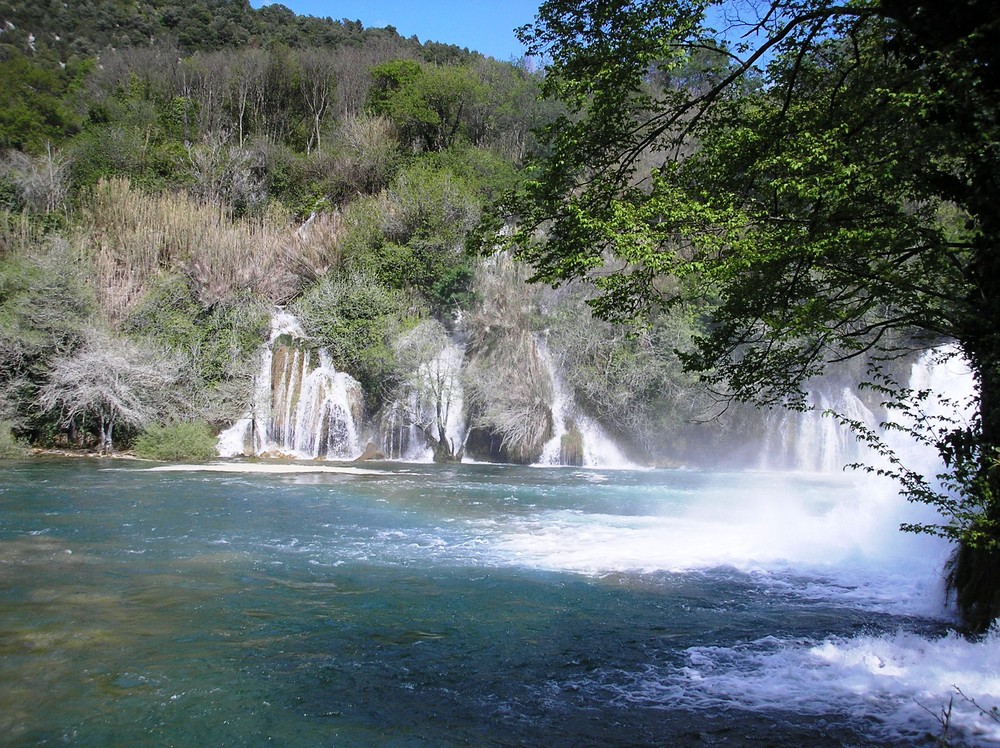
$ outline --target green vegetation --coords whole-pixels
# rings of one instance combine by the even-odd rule
[[[465,249],[466,237],[492,202],[515,184],[530,148],[539,78],[523,68],[447,45],[401,38],[393,29],[365,29],[360,23],[298,16],[279,5],[255,10],[244,0],[205,0],[181,4],[153,0],[137,3],[0,3],[0,121],[0,415],[34,443],[63,446],[128,446],[139,432],[173,420],[205,422],[216,431],[239,417],[251,403],[271,308],[289,303],[338,366],[363,382],[370,410],[377,411],[400,383],[394,342],[421,321],[433,317],[450,330],[456,314],[469,305],[474,262]]]
[[[706,19],[708,0],[670,0],[616,4],[587,0],[547,0],[536,23],[521,31],[532,52],[552,58],[544,89],[570,109],[546,131],[549,154],[515,208],[524,221],[516,243],[522,256],[550,283],[588,277],[600,294],[590,302],[600,317],[619,321],[648,320],[672,305],[688,304],[705,318],[691,347],[680,351],[685,367],[731,399],[806,408],[805,384],[835,362],[862,356],[872,362],[871,383],[893,411],[920,411],[927,394],[909,392],[881,363],[946,339],[956,341],[980,387],[970,423],[921,418],[908,432],[935,446],[945,460],[947,494],[934,489],[929,479],[892,461],[890,469],[910,498],[934,505],[944,516],[940,524],[907,527],[948,537],[959,545],[950,581],[969,626],[984,631],[1000,612],[1000,474],[993,468],[1000,445],[1000,351],[994,329],[1000,315],[998,189],[1000,134],[996,13],[988,3],[772,2],[746,45],[727,50]],[[893,460],[889,448],[869,429],[861,432]]]
[[[0,460],[18,459],[24,457],[28,454],[28,447],[20,440],[16,438],[13,432],[13,426],[12,422],[5,420],[0,420]]]
[[[137,456],[146,459],[165,461],[205,461],[217,457],[216,440],[207,424],[203,422],[173,422],[162,425],[154,425],[144,430],[135,440],[133,450]]]
[[[342,276],[325,276],[297,301],[295,307],[305,330],[316,343],[329,351],[335,368],[353,373],[371,397],[380,397],[389,385],[395,368],[391,341],[406,323],[407,309],[405,298],[400,292],[381,283],[378,278],[361,272]]]

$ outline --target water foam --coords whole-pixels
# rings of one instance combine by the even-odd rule
[[[627,469],[636,467],[621,451],[613,440],[596,420],[586,415],[577,405],[562,377],[544,340],[536,338],[536,350],[549,375],[553,393],[551,407],[553,435],[544,445],[538,466],[556,466],[562,464],[562,444],[569,431],[568,424],[573,424],[579,433],[583,448],[582,463],[584,467]]]
[[[512,520],[496,541],[495,551],[502,562],[543,569],[587,574],[677,572],[729,567],[748,573],[764,573],[778,584],[787,584],[790,576],[840,599],[853,598],[852,604],[937,616],[945,615],[941,571],[949,550],[947,544],[933,537],[904,534],[895,529],[903,519],[913,519],[914,508],[896,496],[887,484],[876,490],[874,482],[847,478],[812,483],[802,476],[729,475],[699,491],[665,496],[659,512],[634,515],[596,513],[564,508],[543,510]]]
[[[945,722],[949,722],[951,739],[959,735],[964,744],[985,745],[1000,742],[1000,723],[988,711],[1000,702],[1000,636],[995,632],[982,642],[971,642],[953,633],[936,639],[906,632],[879,636],[833,637],[821,641],[791,640],[769,637],[731,647],[693,647],[686,651],[687,664],[678,668],[656,668],[633,676],[622,690],[622,697],[634,702],[665,707],[673,705],[694,709],[736,708],[754,711],[814,716],[835,714],[876,730],[887,743],[921,741],[928,735],[942,735]]]

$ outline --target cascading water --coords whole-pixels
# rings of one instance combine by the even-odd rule
[[[790,470],[808,472],[840,472],[846,464],[879,462],[882,458],[858,441],[854,433],[831,414],[863,424],[867,428],[877,431],[882,420],[856,393],[852,387],[837,383],[833,376],[819,381],[806,400],[811,409],[803,412],[786,411],[775,414],[766,427],[766,435],[758,467],[765,470]],[[964,412],[975,393],[975,383],[963,358],[955,346],[947,345],[923,354],[911,365],[907,387],[914,391],[928,390],[935,395],[921,405],[924,413],[932,417],[965,418]],[[897,454],[919,469],[938,459],[935,450],[917,444],[907,435],[889,430],[882,435]],[[905,427],[912,426],[905,416],[896,418]]]
[[[551,378],[553,396],[551,407],[553,426],[553,435],[544,446],[538,465],[561,465],[576,462],[567,452],[578,452],[579,463],[585,467],[606,467],[621,468],[634,467],[598,422],[588,416],[579,409],[567,388],[544,341],[539,339],[536,343],[536,349]]]
[[[358,424],[361,416],[363,396],[360,384],[351,376],[334,368],[326,351],[311,348],[297,319],[283,310],[272,316],[270,338],[263,351],[261,365],[250,410],[246,415],[220,434],[218,448],[220,456],[277,454],[305,458],[355,458],[361,451]]]
[[[838,472],[847,464],[867,458],[866,448],[857,441],[853,432],[827,412],[831,411],[842,417],[859,422],[870,428],[878,427],[879,419],[850,386],[822,387],[809,394],[807,402],[811,409],[803,412],[786,411],[777,414],[768,427],[759,467],[766,470],[790,470],[814,472]]]
[[[382,441],[384,453],[391,459],[397,459],[405,461],[427,461],[432,457],[432,450],[427,446],[425,438],[414,421],[412,414],[420,410],[419,393],[411,390],[405,397],[397,398],[386,411],[382,419]]]

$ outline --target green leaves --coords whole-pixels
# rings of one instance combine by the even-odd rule
[[[513,240],[519,256],[535,266],[536,278],[554,284],[587,279],[600,294],[590,302],[597,315],[614,321],[650,321],[662,308],[685,304],[706,317],[692,347],[680,353],[686,368],[734,399],[804,408],[807,380],[846,358],[898,357],[906,347],[956,339],[978,381],[977,416],[968,424],[904,426],[909,435],[937,447],[946,464],[943,491],[894,462],[890,471],[910,497],[937,507],[945,517],[940,525],[910,527],[939,533],[985,553],[962,555],[954,580],[987,578],[964,563],[1000,564],[1000,473],[995,467],[1000,435],[1000,350],[994,328],[1000,315],[1000,208],[1000,101],[996,79],[998,36],[995,14],[982,3],[842,3],[825,0],[768,3],[766,16],[746,22],[757,40],[730,53],[704,22],[708,2],[549,0],[541,5],[537,23],[520,31],[523,41],[552,61],[544,91],[566,103],[570,112],[547,130],[549,152],[510,209],[521,225]],[[888,403],[910,403],[914,419],[924,403],[894,381],[879,382]],[[995,615],[1000,613],[1000,598],[985,600],[981,590],[973,595]],[[861,438],[877,444],[879,434],[851,422]],[[705,49],[718,50],[714,67],[701,68]]]
[[[438,151],[446,149],[468,134],[469,119],[475,107],[485,99],[486,90],[470,67],[453,65],[438,66],[424,65],[408,60],[397,60],[374,67],[371,72],[373,83],[369,98],[369,106],[373,113],[386,116],[394,122],[404,142],[418,144],[423,150]]]

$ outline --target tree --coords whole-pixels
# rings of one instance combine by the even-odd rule
[[[966,622],[980,632],[1000,613],[1000,470],[994,469],[1000,450],[1000,343],[994,331],[1000,315],[1000,184],[1000,28],[993,3],[970,0],[948,4],[891,0],[777,0],[763,4],[707,0],[549,0],[541,5],[536,23],[519,31],[531,54],[550,57],[545,93],[566,103],[569,111],[546,131],[549,154],[514,208],[520,215],[519,255],[534,264],[537,278],[554,284],[588,276],[602,293],[592,302],[597,314],[612,320],[641,320],[657,308],[692,300],[708,303],[705,326],[683,363],[732,398],[805,407],[803,384],[833,362],[862,355],[877,362],[902,354],[902,349],[955,340],[979,383],[975,414],[969,424],[942,424],[930,434],[946,465],[951,494],[936,490],[926,478],[895,465],[907,497],[934,504],[943,514],[942,524],[917,527],[957,541],[949,579]],[[877,380],[883,394],[899,406],[913,393],[889,379]],[[715,62],[686,77],[691,61],[708,53]],[[708,17],[730,24],[721,35],[709,28]]]
[[[35,402],[39,389],[45,381],[52,360],[70,353],[79,346],[94,306],[94,299],[69,243],[54,236],[46,236],[23,214],[15,216],[0,213],[0,373],[0,418],[12,418],[19,432],[37,434],[40,420]]]
[[[403,140],[429,151],[442,151],[454,144],[461,135],[465,135],[476,106],[485,98],[485,88],[477,79],[472,69],[466,66],[452,65],[436,66],[424,65],[408,60],[396,60],[372,68],[372,87],[369,93],[369,103],[373,113],[391,118]]]
[[[231,95],[233,112],[236,118],[240,148],[244,146],[255,114],[263,110],[264,82],[267,66],[267,54],[258,49],[252,49],[240,54],[234,65],[232,89]]]
[[[451,340],[443,325],[436,320],[430,319],[422,322],[396,340],[394,346],[400,377],[403,381],[401,387],[402,399],[410,405],[402,416],[411,424],[417,426],[434,454],[434,461],[440,463],[461,462],[465,444],[456,445],[447,433],[454,411],[462,408],[462,385],[461,380],[463,353]],[[411,393],[413,398],[405,397]]]
[[[329,53],[319,49],[306,49],[297,52],[296,57],[300,71],[298,82],[302,101],[310,123],[310,128],[306,145],[307,153],[321,146],[322,131],[333,100],[336,84],[334,57]]]
[[[73,354],[56,359],[53,363],[49,380],[41,389],[37,402],[43,410],[60,410],[68,423],[80,416],[93,416],[98,420],[101,453],[110,453],[113,449],[113,430],[116,425],[140,428],[169,412],[174,388],[181,380],[182,363],[144,345],[122,338],[115,338],[99,331],[92,331],[83,346]]]

